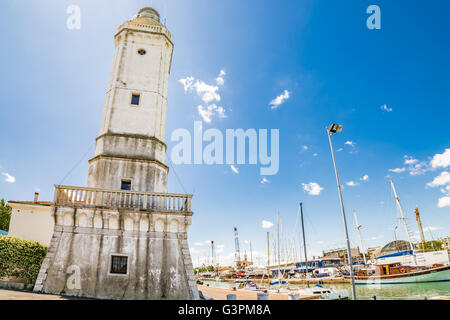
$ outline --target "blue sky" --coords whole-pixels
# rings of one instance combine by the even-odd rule
[[[25,1],[6,0],[0,3],[0,25],[4,31],[0,60],[0,89],[2,93],[0,139],[0,196],[8,200],[31,200],[35,190],[40,190],[41,199],[52,200],[53,184],[86,185],[89,158],[93,153],[93,143],[98,135],[108,78],[113,56],[113,36],[117,27],[143,7],[152,4],[161,14],[174,37],[175,47],[169,85],[166,137],[169,153],[174,144],[169,137],[176,128],[185,128],[192,132],[194,120],[203,121],[204,128],[231,129],[280,129],[280,171],[263,184],[258,165],[236,165],[237,174],[227,165],[171,165],[168,191],[194,193],[193,207],[195,214],[189,233],[194,265],[209,254],[206,240],[215,240],[223,263],[231,261],[234,248],[233,226],[239,229],[242,251],[250,249],[246,241],[251,241],[254,253],[262,264],[266,248],[266,230],[261,227],[262,220],[273,221],[279,210],[285,239],[291,237],[300,200],[304,203],[308,249],[311,255],[318,255],[321,250],[345,245],[338,196],[325,127],[335,121],[345,126],[343,132],[333,137],[339,167],[352,244],[359,245],[351,212],[356,208],[367,247],[381,245],[393,239],[392,227],[399,225],[398,238],[404,238],[387,175],[394,179],[412,232],[417,230],[413,212],[415,203],[420,207],[424,226],[432,228],[426,235],[428,239],[448,235],[450,227],[450,206],[442,206],[450,190],[446,172],[450,171],[449,100],[450,44],[448,40],[450,4],[442,1],[408,1],[350,0],[343,3],[336,1],[182,1],[121,1],[117,0]],[[194,92],[186,92],[179,80],[191,77],[214,86],[220,70],[224,70],[223,81],[217,92],[226,117],[214,114],[209,123],[197,112],[202,98]],[[381,30],[368,30],[366,8],[373,3],[381,7]],[[68,30],[66,9],[71,3],[81,7],[81,30]],[[322,188],[319,195],[308,195],[302,184],[317,183]],[[269,103],[287,90],[290,95],[274,110]]]

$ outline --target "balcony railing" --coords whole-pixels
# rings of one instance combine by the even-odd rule
[[[184,194],[154,193],[148,193],[131,191],[115,190],[109,190],[90,188],[55,185],[55,190],[54,201],[55,205],[77,207],[107,208],[116,209],[147,210],[169,212],[191,212],[191,203],[192,195]]]

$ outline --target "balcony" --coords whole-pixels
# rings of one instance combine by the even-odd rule
[[[192,195],[182,194],[156,193],[151,193],[117,190],[109,190],[90,188],[55,185],[54,205],[59,206],[64,206],[86,208],[121,209],[166,212],[180,212],[191,213],[191,203]]]

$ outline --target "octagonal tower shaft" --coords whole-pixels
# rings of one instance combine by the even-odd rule
[[[97,138],[94,157],[89,162],[88,187],[115,190],[121,189],[146,192],[167,192],[167,182],[168,168],[165,164],[166,146],[164,142],[168,85],[168,79],[170,71],[173,48],[172,37],[167,28],[159,23],[159,15],[153,8],[143,8],[135,19],[124,23],[119,27],[115,37],[115,52],[106,97],[100,133]]]

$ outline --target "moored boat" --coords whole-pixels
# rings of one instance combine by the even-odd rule
[[[355,284],[390,284],[413,283],[433,282],[450,281],[450,265],[435,265],[429,268],[423,267],[415,267],[403,266],[398,263],[394,264],[377,265],[373,268],[360,270],[355,276]]]

